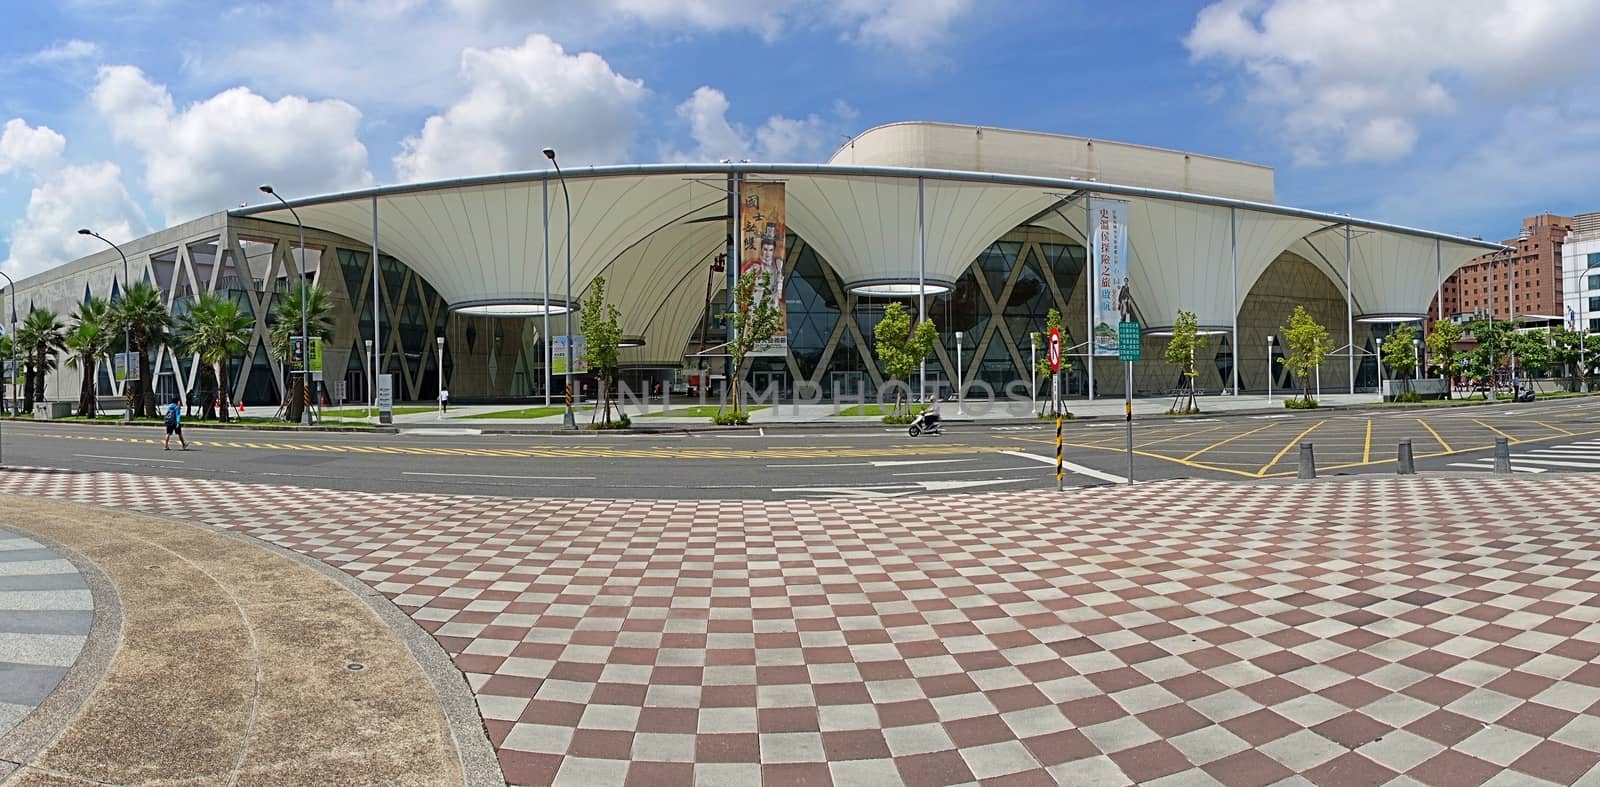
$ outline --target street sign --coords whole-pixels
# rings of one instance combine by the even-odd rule
[[[304,340],[302,336],[289,336],[290,346],[290,362],[297,370],[303,362],[304,356]]]
[[[1052,328],[1048,340],[1047,357],[1053,374],[1059,372],[1061,364],[1062,349],[1061,344],[1062,342],[1059,328]]]
[[[310,358],[308,369],[311,373],[313,381],[321,381],[323,378],[323,341],[321,337],[312,337],[310,347]]]
[[[386,424],[392,423],[393,413],[393,376],[387,373],[377,375],[376,397],[380,423]]]
[[[1118,350],[1119,360],[1125,362],[1132,362],[1141,360],[1142,344],[1140,324],[1136,322],[1123,321],[1119,323],[1118,338]]]

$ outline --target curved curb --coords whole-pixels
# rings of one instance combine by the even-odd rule
[[[121,598],[109,577],[84,555],[28,528],[8,523],[7,527],[22,532],[60,554],[77,569],[90,589],[94,610],[89,633],[76,660],[56,688],[47,698],[0,740],[0,777],[9,778],[56,740],[85,707],[87,701],[103,682],[121,646],[122,632],[122,611]]]

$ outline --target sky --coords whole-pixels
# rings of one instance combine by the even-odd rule
[[[824,161],[851,135],[887,122],[919,119],[979,124],[1125,141],[1261,163],[1276,169],[1277,202],[1491,239],[1514,237],[1524,215],[1600,211],[1600,2],[1577,0],[1168,0],[1127,3],[1049,0],[268,0],[257,2],[168,0],[0,0],[7,23],[0,35],[0,271],[27,276],[101,248],[74,231],[88,225],[115,242],[264,197],[255,188],[266,181],[291,198],[376,185],[545,168],[541,148],[555,146],[564,165],[733,159],[782,162]]]

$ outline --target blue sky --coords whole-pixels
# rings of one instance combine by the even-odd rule
[[[1600,4],[1578,0],[1184,0],[1119,5],[1062,0],[663,0],[341,0],[242,3],[84,0],[39,4],[8,0],[0,51],[0,254],[8,273],[32,273],[95,249],[71,231],[90,224],[116,240],[251,200],[263,180],[294,196],[385,183],[544,166],[537,150],[551,143],[573,164],[686,159],[823,160],[850,134],[895,120],[946,120],[1115,139],[1260,162],[1276,168],[1279,202],[1494,238],[1513,236],[1524,214],[1600,210],[1589,173],[1600,171],[1600,96],[1595,95]]]

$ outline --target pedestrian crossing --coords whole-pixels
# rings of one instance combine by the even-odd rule
[[[1512,471],[1516,473],[1535,474],[1550,472],[1569,472],[1600,471],[1600,440],[1585,441],[1520,450],[1513,449],[1511,460]],[[1449,463],[1451,467],[1493,471],[1494,460],[1491,454],[1471,461]]]

